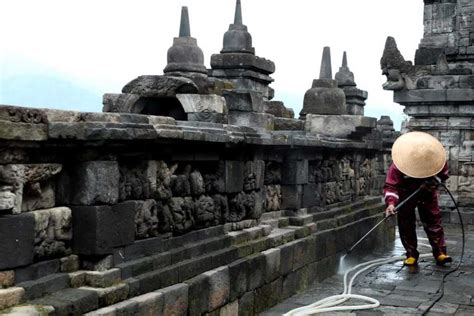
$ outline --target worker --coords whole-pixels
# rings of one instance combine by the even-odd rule
[[[421,132],[409,132],[397,138],[392,147],[392,163],[388,170],[384,187],[384,194],[386,206],[385,215],[390,216],[395,214],[395,208],[398,203],[404,200],[421,187],[420,191],[397,210],[398,224],[400,239],[406,251],[406,258],[403,265],[412,266],[417,265],[419,254],[417,250],[416,221],[415,208],[418,209],[419,216],[431,246],[433,255],[437,265],[443,265],[453,260],[447,255],[440,210],[438,203],[438,197],[439,193],[437,189],[439,182],[443,182],[449,177],[445,151],[443,145],[434,137],[429,134]]]

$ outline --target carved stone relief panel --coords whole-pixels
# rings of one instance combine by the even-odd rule
[[[61,164],[10,164],[8,165],[0,165],[0,211],[9,211],[14,214],[18,214],[22,212],[30,211],[42,208],[47,208],[54,207],[55,201],[53,185],[50,179],[62,170]]]
[[[72,214],[70,209],[66,207],[59,207],[49,209],[33,211],[33,213],[35,220],[35,242],[34,253],[35,259],[39,259],[57,257],[69,255],[71,253],[70,242],[72,239]]]

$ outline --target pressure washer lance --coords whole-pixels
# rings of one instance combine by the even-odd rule
[[[372,228],[359,240],[346,252],[346,255],[351,253],[353,249],[361,243],[368,235],[389,218],[398,213],[401,207],[405,204],[417,194],[422,188],[421,186],[404,200],[397,205],[394,210],[394,214],[390,214],[389,216],[386,216],[380,221]]]

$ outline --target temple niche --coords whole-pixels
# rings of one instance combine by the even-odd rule
[[[418,130],[430,133],[442,142],[446,150],[450,173],[450,178],[447,183],[459,205],[465,221],[470,224],[474,223],[472,184],[472,164],[474,160],[472,148],[474,137],[473,127],[474,107],[474,75],[474,26],[467,21],[474,12],[474,3],[470,1],[424,1],[424,35],[415,54],[414,64],[404,59],[396,46],[395,39],[388,37],[381,61],[381,69],[387,80],[383,87],[388,90],[394,90],[394,101],[404,106],[404,112],[410,117],[406,127],[409,131]],[[454,206],[447,194],[442,194],[441,199],[446,222],[457,220],[448,213]]]

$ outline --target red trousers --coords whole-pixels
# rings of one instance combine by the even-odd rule
[[[417,208],[419,213],[420,218],[432,248],[433,255],[435,258],[442,253],[446,253],[446,248],[444,236],[444,232],[441,221],[441,215],[438,203],[438,192],[420,192],[420,194],[409,201],[402,207],[397,216],[398,220],[399,233],[401,241],[406,251],[406,256],[416,258],[420,257],[417,248],[416,223],[415,208]],[[406,196],[400,196],[400,201],[406,198]]]

